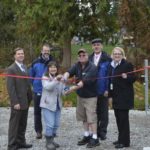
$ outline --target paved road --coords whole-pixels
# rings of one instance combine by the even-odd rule
[[[86,146],[82,146],[80,147],[76,144],[78,140],[81,136],[83,131],[82,127],[82,123],[76,121],[75,114],[75,108],[64,108],[62,112],[61,125],[61,127],[59,131],[59,137],[56,138],[57,142],[59,142],[61,146],[58,150],[86,150]],[[150,114],[146,115],[146,113],[141,111],[137,111],[133,110],[134,111],[130,111],[130,116],[131,136],[131,147],[129,148],[124,148],[124,150],[143,150],[144,147],[150,147]],[[114,115],[112,110],[110,110],[109,113],[109,118],[110,118],[109,122],[107,138],[105,141],[100,141],[101,145],[95,148],[92,149],[96,150],[115,150],[115,149],[112,143],[114,141],[117,139],[117,130]],[[33,144],[33,148],[29,149],[32,150],[45,150],[45,141],[44,137],[42,140],[37,140],[35,139],[35,135],[33,123],[33,108],[30,108],[29,113],[27,132],[26,134],[27,142]],[[7,148],[7,142],[8,124],[10,109],[8,108],[0,108],[0,150],[6,150]]]

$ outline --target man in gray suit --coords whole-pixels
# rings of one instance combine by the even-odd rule
[[[8,140],[8,150],[16,150],[20,148],[31,148],[32,146],[31,144],[27,144],[26,142],[25,135],[27,123],[28,110],[30,101],[32,99],[32,95],[30,87],[29,80],[25,78],[11,77],[7,77],[7,88],[10,100],[11,107],[11,111],[9,123]],[[24,50],[21,48],[16,48],[14,51],[14,55],[15,61],[12,65],[8,67],[7,72],[7,74],[15,76],[15,75],[20,76],[27,76],[27,69],[25,65],[23,65],[24,57]]]

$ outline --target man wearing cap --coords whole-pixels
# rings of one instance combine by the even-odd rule
[[[90,62],[88,58],[88,54],[86,50],[84,49],[79,49],[78,54],[78,62],[71,67],[64,75],[64,79],[67,80],[69,76],[70,77],[75,76],[76,78],[76,85],[71,86],[69,90],[65,93],[67,94],[72,93],[70,92],[76,91],[77,95],[77,101],[76,116],[78,121],[82,121],[83,122],[84,132],[84,137],[79,141],[78,142],[78,146],[87,144],[87,148],[91,148],[100,145],[99,141],[97,137],[97,116],[96,112],[97,98],[97,89],[96,85],[97,81],[96,79],[97,75],[97,69],[95,65],[91,62]],[[90,136],[89,128],[92,132],[92,136]]]
[[[89,60],[94,63],[97,67],[98,71],[97,90],[98,94],[97,105],[97,133],[98,137],[102,140],[105,140],[106,138],[108,122],[108,87],[107,83],[108,79],[103,77],[107,77],[108,65],[111,60],[111,59],[107,54],[106,52],[102,51],[103,46],[102,44],[102,40],[98,38],[93,40],[92,41],[92,48],[94,52],[90,55]]]

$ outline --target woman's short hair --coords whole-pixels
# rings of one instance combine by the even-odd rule
[[[113,57],[113,54],[116,49],[120,51],[122,55],[123,58],[126,59],[125,53],[123,48],[119,47],[115,47],[112,51],[111,57],[112,55]]]
[[[58,67],[58,65],[56,61],[50,61],[47,66],[48,66],[48,68],[52,66],[56,66],[57,69]]]

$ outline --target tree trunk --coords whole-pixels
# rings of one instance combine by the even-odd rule
[[[63,46],[63,54],[62,52],[63,56],[62,64],[64,68],[69,68],[71,65],[71,40],[69,37],[68,39],[64,39]]]

